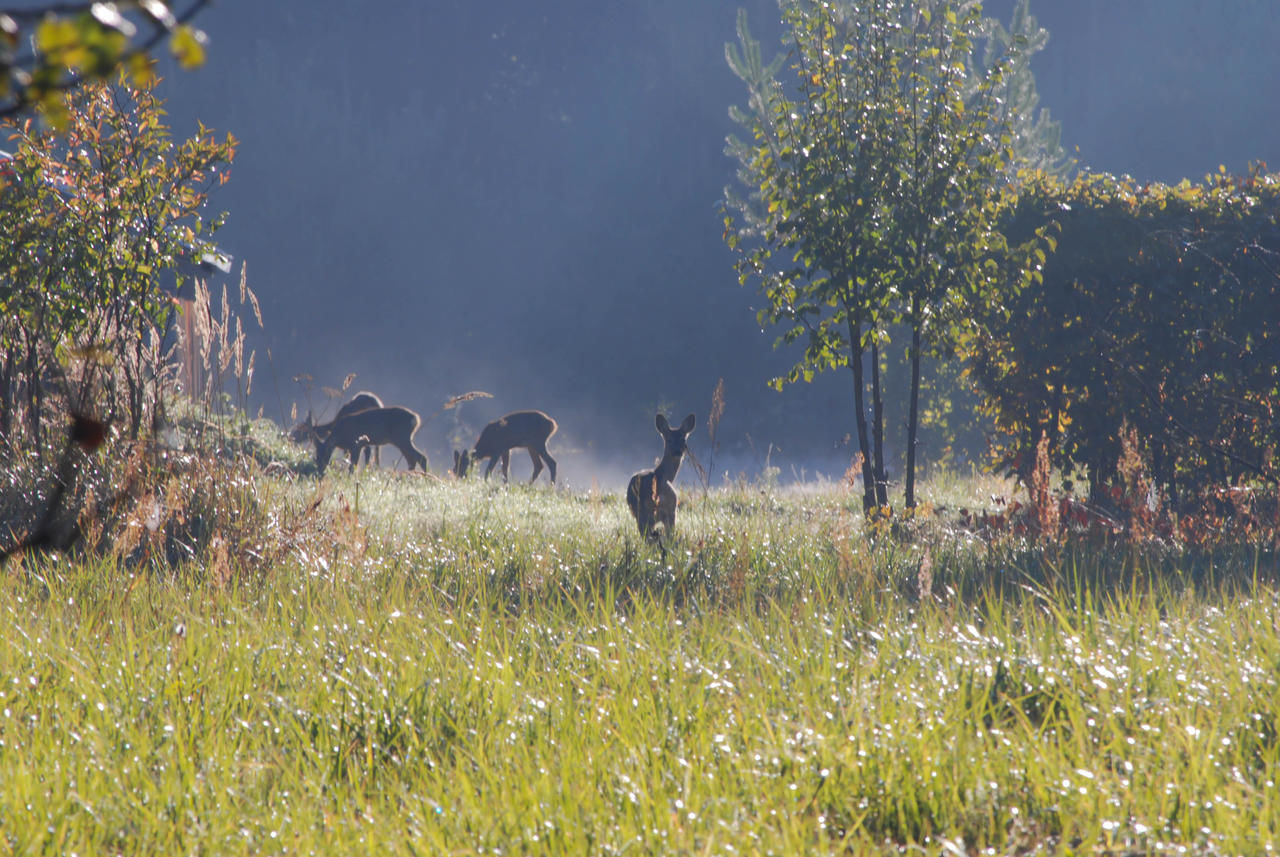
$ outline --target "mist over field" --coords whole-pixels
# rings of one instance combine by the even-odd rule
[[[286,424],[293,406],[331,416],[337,405],[320,390],[356,373],[349,393],[365,389],[423,414],[417,441],[437,471],[489,420],[514,409],[545,409],[561,424],[550,445],[568,485],[613,489],[661,452],[652,414],[699,415],[691,449],[704,465],[713,457],[705,425],[714,387],[723,377],[726,402],[713,480],[775,466],[781,479],[843,474],[851,456],[852,382],[842,371],[778,394],[765,388],[797,355],[772,349],[776,331],[758,327],[755,292],[740,286],[721,236],[720,200],[735,168],[723,152],[731,107],[746,97],[723,58],[741,4],[768,55],[780,49],[775,2],[568,0],[553,3],[389,2],[368,11],[332,0],[213,5],[199,19],[211,38],[208,65],[195,72],[168,71],[165,88],[175,135],[189,136],[198,121],[242,140],[229,184],[215,194],[212,206],[231,215],[216,240],[248,268],[248,280],[262,301],[266,330],[251,343],[259,352],[253,404]],[[1048,46],[1032,60],[1042,104],[1063,126],[1063,145],[1088,168],[1168,182],[1263,160],[1280,165],[1280,116],[1272,107],[1279,70],[1280,7],[1268,2],[1039,2],[1030,9],[1051,34]],[[494,395],[442,413],[445,399],[473,389]],[[528,478],[529,460],[517,452],[512,477]],[[900,425],[890,423],[889,448],[899,446]],[[302,373],[314,378],[310,392],[292,379]],[[987,5],[1005,19],[1012,1]]]

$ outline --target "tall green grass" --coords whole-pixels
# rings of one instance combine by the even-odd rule
[[[878,853],[1265,853],[1280,841],[1277,799],[1280,615],[1273,551],[1255,546],[1208,558],[1101,543],[1038,548],[1009,537],[987,542],[933,515],[896,527],[866,528],[855,496],[834,485],[801,492],[749,486],[685,494],[676,537],[660,549],[641,543],[620,496],[380,473],[333,473],[319,486],[302,464],[267,475],[254,465],[235,472],[236,492],[206,494],[235,509],[236,523],[210,514],[208,534],[185,560],[159,551],[12,560],[0,575],[0,841],[12,853],[377,853],[381,854]],[[939,506],[965,503],[960,485],[941,485]]]

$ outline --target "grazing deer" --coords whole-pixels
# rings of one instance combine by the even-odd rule
[[[376,395],[366,390],[358,393],[349,401],[340,408],[335,416],[335,421],[349,415],[374,408],[380,408],[384,407],[382,400]],[[371,453],[375,464],[380,467],[380,446],[370,444],[364,446],[364,465],[368,467]]]
[[[390,444],[396,446],[408,461],[410,470],[419,465],[424,472],[428,471],[427,459],[414,445],[412,439],[421,422],[419,415],[407,408],[393,406],[367,409],[342,417],[322,426],[313,426],[317,437],[323,433],[323,439],[317,443],[315,457],[320,476],[324,472],[335,448],[342,448],[350,457],[350,471],[354,471],[360,447]]]
[[[373,408],[383,408],[383,401],[373,393],[364,391],[358,393],[340,408],[332,421],[326,424],[316,425],[310,411],[305,422],[298,424],[289,434],[290,439],[296,443],[312,442],[318,448],[326,436],[332,423],[349,415]],[[380,466],[380,447],[363,443],[364,463],[367,467],[372,453],[374,462]],[[353,453],[358,455],[359,448]],[[347,451],[350,458],[352,451]]]
[[[657,413],[655,426],[664,439],[664,450],[661,458],[653,469],[639,472],[632,476],[627,489],[627,502],[642,534],[647,540],[657,540],[656,524],[661,523],[667,536],[673,535],[678,497],[672,483],[676,476],[687,448],[687,437],[695,427],[695,414],[689,414],[678,428],[672,429],[663,413]]]
[[[477,459],[489,458],[489,462],[484,474],[486,480],[500,459],[504,482],[508,480],[510,451],[515,448],[527,448],[533,463],[533,473],[529,484],[535,482],[545,463],[549,471],[551,484],[555,485],[557,466],[547,449],[547,442],[558,429],[557,421],[541,411],[529,410],[513,412],[485,426],[472,450],[454,451],[454,474],[462,478]]]

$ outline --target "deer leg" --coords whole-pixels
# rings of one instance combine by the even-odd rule
[[[349,472],[353,471],[360,453],[360,445],[358,440],[350,447],[337,447],[344,451],[348,459],[349,465]]]
[[[537,445],[536,452],[545,462],[549,470],[551,484],[555,485],[557,468],[556,462],[547,451],[545,441]],[[533,448],[531,448],[531,453],[533,452]]]
[[[533,473],[530,480],[530,485],[537,481],[536,480],[543,467],[542,461],[532,446],[527,448],[533,464]]]
[[[506,450],[501,454],[502,474],[504,482],[506,484],[509,480],[510,450]]]
[[[327,442],[322,442],[317,446],[315,458],[318,474],[322,477],[331,458],[333,446]]]
[[[627,503],[636,521],[641,535],[646,536],[646,527],[644,505],[642,497],[643,489],[643,477],[637,474],[629,481],[627,492]]]
[[[355,438],[352,447],[347,451],[351,462],[350,469],[353,472],[362,452],[364,453],[366,465],[367,464],[369,455],[369,449],[371,445],[371,439],[368,434],[363,434]]]
[[[486,481],[495,467],[499,462],[499,458],[496,456],[490,456],[484,475]]]
[[[657,476],[651,472],[641,474],[633,478],[628,489],[628,502],[636,518],[640,534],[647,540],[652,540],[657,537],[655,525],[658,515]]]
[[[413,445],[411,441],[398,441],[394,444],[405,459],[409,470],[412,471],[423,457],[416,449]],[[422,469],[426,469],[424,464]]]
[[[659,496],[659,516],[668,534],[674,533],[675,525],[675,516],[678,499],[673,488],[668,484],[662,486]]]

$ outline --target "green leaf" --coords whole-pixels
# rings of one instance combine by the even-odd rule
[[[203,32],[194,28],[187,24],[183,24],[174,30],[170,40],[170,49],[182,68],[191,69],[203,65],[206,57],[204,46],[207,38]]]

